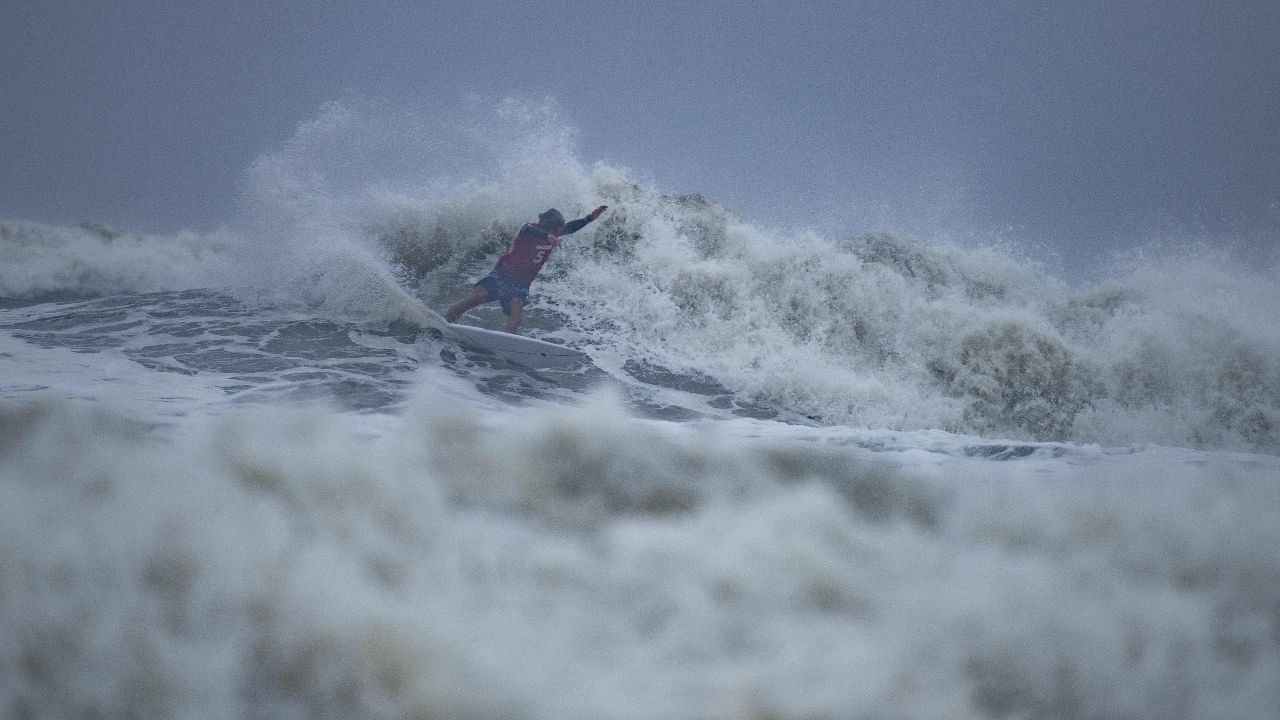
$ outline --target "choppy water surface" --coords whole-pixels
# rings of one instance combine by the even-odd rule
[[[603,163],[586,168],[553,138],[496,148],[489,176],[398,185],[340,151],[397,134],[362,135],[359,114],[333,109],[247,173],[244,228],[149,237],[103,229],[0,222],[0,546],[0,714],[6,717],[477,718],[1274,718],[1280,698],[1280,289],[1275,273],[1208,254],[1139,258],[1088,284],[1067,284],[1015,252],[878,233],[839,238],[751,224],[704,197],[666,195]],[[564,245],[537,284],[525,331],[590,352],[592,368],[536,372],[443,340],[420,324],[422,303],[442,309],[485,271],[519,225],[550,203],[573,215],[605,202],[611,213]],[[485,307],[466,321],[494,328],[501,318]]]

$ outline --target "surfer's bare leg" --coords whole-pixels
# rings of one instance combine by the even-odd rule
[[[489,295],[487,289],[480,287],[474,287],[469,295],[463,298],[448,308],[445,314],[445,318],[448,322],[453,323],[467,311],[488,301]]]
[[[516,334],[522,321],[523,315],[524,302],[519,298],[512,298],[510,301],[510,315],[505,330],[506,332]]]

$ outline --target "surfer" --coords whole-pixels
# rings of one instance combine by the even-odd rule
[[[524,224],[514,238],[510,249],[500,257],[492,271],[474,285],[471,293],[450,306],[445,313],[446,320],[452,324],[467,311],[482,304],[497,300],[508,317],[505,332],[515,333],[522,321],[524,306],[528,299],[529,288],[550,255],[560,245],[562,236],[574,233],[599,217],[608,208],[602,204],[586,216],[565,223],[562,213],[553,208],[539,214],[538,224]]]

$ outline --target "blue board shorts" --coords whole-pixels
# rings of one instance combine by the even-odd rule
[[[518,298],[524,303],[528,303],[528,287],[521,285],[510,279],[495,272],[491,272],[476,283],[475,287],[484,288],[488,293],[488,301],[498,300],[504,314],[509,316],[511,312],[510,304],[512,299]]]

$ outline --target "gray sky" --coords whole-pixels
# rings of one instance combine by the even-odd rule
[[[886,229],[959,234],[997,232],[1029,245],[1042,243],[1076,259],[1161,234],[1275,243],[1280,227],[1280,4],[1274,0],[995,2],[442,2],[8,0],[0,17],[0,217],[62,223],[95,220],[132,231],[211,229],[230,220],[239,186],[252,159],[278,147],[326,101],[348,97],[456,104],[469,95],[553,97],[578,135],[581,157],[633,167],[672,192],[700,192],[748,216],[800,222],[841,234]]]

